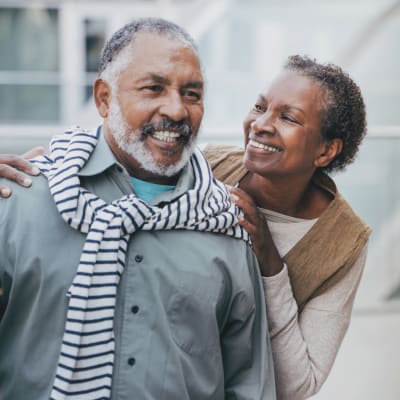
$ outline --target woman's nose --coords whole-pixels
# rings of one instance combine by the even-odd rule
[[[274,134],[276,130],[275,129],[274,120],[273,122],[273,117],[271,113],[265,112],[265,113],[261,115],[257,118],[251,123],[251,129],[256,133],[263,133]]]

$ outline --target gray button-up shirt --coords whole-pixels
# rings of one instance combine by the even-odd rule
[[[177,230],[173,231],[137,232],[131,236],[124,272],[118,290],[114,327],[116,344],[112,388],[112,400],[152,399],[157,400],[262,399],[274,399],[274,381],[261,282],[254,254],[245,242],[220,234]],[[0,400],[47,400],[52,386],[61,345],[68,302],[66,293],[74,277],[86,236],[73,229],[62,220],[50,195],[46,178],[40,176],[35,179],[30,191],[12,184],[13,196],[10,200],[0,199],[0,300],[3,311],[0,322]],[[92,156],[80,173],[82,185],[109,202],[133,191],[129,177],[119,165],[102,137]],[[151,203],[169,201],[193,186],[194,174],[188,166],[184,171],[174,191],[160,194]]]

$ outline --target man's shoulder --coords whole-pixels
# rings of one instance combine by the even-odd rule
[[[47,179],[43,176],[39,175],[39,176],[32,177],[32,187],[23,187],[14,182],[9,181],[1,178],[0,183],[10,188],[13,194],[8,198],[0,198],[0,222],[6,219],[12,219],[19,215],[27,214],[34,216],[39,212],[42,207],[47,207],[51,200],[51,196],[48,185]]]
[[[8,180],[4,178],[0,178],[0,183],[10,188],[12,192],[12,196],[4,200],[16,200],[20,201],[28,199],[37,195],[43,195],[50,194],[48,185],[48,181],[42,174],[37,176],[31,176],[32,184],[30,187],[24,187],[20,185],[15,182]]]
[[[251,251],[249,244],[244,240],[222,233],[209,231],[187,230],[166,230],[164,231],[158,231],[156,235],[162,236],[162,243],[168,248],[175,246],[179,242],[179,246],[184,248],[183,252],[190,251],[191,254],[196,254],[203,255],[207,254],[226,260],[245,261],[247,256],[246,254],[248,249]],[[149,232],[147,233],[153,235],[155,232]],[[197,252],[196,249],[201,249],[201,252]]]
[[[209,255],[206,259],[218,260],[217,264],[223,265],[227,271],[240,281],[244,277],[249,275],[253,276],[258,266],[256,258],[252,250],[250,245],[247,241],[224,234],[204,231],[185,231],[183,242],[189,241],[194,249],[193,253],[196,253],[195,248],[201,249]],[[191,236],[190,233],[191,232],[196,237]]]

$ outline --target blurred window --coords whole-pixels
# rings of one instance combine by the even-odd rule
[[[58,43],[59,38],[58,29],[58,11],[53,9],[33,8],[0,8],[0,69],[0,123],[57,122],[60,117],[60,87]]]
[[[84,21],[85,43],[85,94],[84,98],[86,102],[92,95],[93,87],[92,83],[93,83],[97,74],[99,59],[103,45],[105,41],[106,29],[106,19],[87,19]]]
[[[222,17],[214,22],[199,40],[199,48],[206,73],[208,83],[205,126],[211,131],[224,128],[236,129],[255,100],[258,93],[276,75],[288,56],[295,54],[308,55],[322,62],[333,62],[343,67],[355,79],[362,89],[368,110],[368,121],[370,125],[400,125],[400,81],[397,76],[400,66],[399,40],[400,34],[400,0],[373,0],[329,1],[305,0],[296,2],[291,0],[274,1],[256,0],[249,2],[238,0],[231,0]]]

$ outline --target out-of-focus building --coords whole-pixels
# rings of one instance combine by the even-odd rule
[[[131,19],[144,16],[162,16],[199,31],[197,21],[205,21],[209,15],[219,16],[221,5],[224,9],[224,0],[217,7],[212,1],[180,0],[118,0],[114,1],[60,0],[14,0],[10,1],[0,0],[0,135],[2,151],[19,151],[39,142],[47,142],[49,136],[69,125],[78,123],[96,126],[99,122],[91,100],[93,82],[96,76],[99,54],[104,42],[113,32]]]
[[[50,136],[76,124],[94,129],[100,122],[92,101],[92,84],[96,76],[99,54],[105,40],[118,28],[131,19],[144,16],[159,16],[172,20],[185,27],[197,40],[207,79],[206,110],[202,131],[202,141],[241,144],[241,121],[256,99],[257,95],[279,70],[288,55],[306,54],[324,62],[333,62],[343,66],[360,85],[367,104],[369,132],[356,162],[343,174],[336,176],[339,187],[357,211],[373,228],[368,262],[356,303],[356,312],[393,312],[400,315],[400,179],[397,169],[400,158],[400,0],[113,0],[0,0],[0,153],[24,151],[37,144],[46,144]]]
[[[242,119],[258,92],[277,72],[287,56],[293,54],[307,54],[321,61],[331,61],[346,67],[361,86],[367,102],[369,123],[373,134],[383,135],[400,125],[400,82],[397,75],[400,68],[400,54],[398,44],[400,33],[400,0],[345,0],[334,1],[302,0],[251,0],[112,0],[0,0],[0,132],[3,148],[7,149],[9,135],[15,149],[17,138],[22,135],[20,147],[26,147],[28,139],[44,135],[70,124],[80,123],[97,124],[98,120],[91,101],[92,83],[96,75],[98,56],[105,39],[121,25],[133,18],[144,16],[162,16],[183,25],[198,41],[208,80],[207,106],[204,129],[207,140],[209,132],[218,133],[217,140],[238,141],[232,132],[239,133]],[[25,132],[32,134],[25,138]]]

